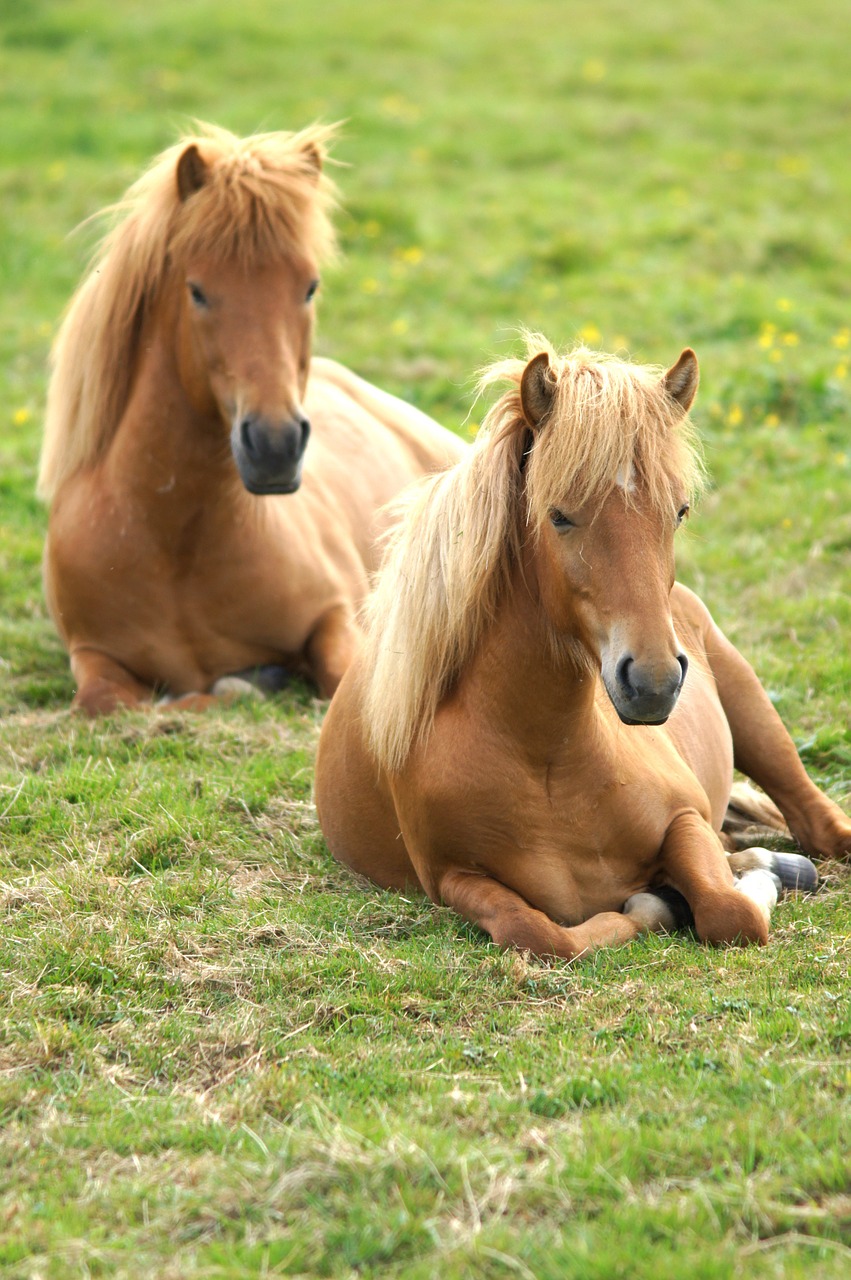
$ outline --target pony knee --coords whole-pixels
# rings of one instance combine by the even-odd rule
[[[573,955],[566,955],[563,939],[560,946],[556,938],[556,933],[567,934],[561,930],[554,923],[538,919],[536,914],[528,911],[508,909],[502,911],[490,919],[481,923],[497,946],[504,950],[515,949],[521,951],[527,951],[536,956],[557,956],[570,959]]]
[[[101,715],[108,715],[122,707],[138,706],[143,700],[133,691],[105,678],[97,678],[78,688],[71,704],[71,710],[94,718]]]
[[[764,946],[768,940],[770,916],[770,902],[773,894],[773,904],[777,899],[777,888],[773,878],[762,872],[752,872],[740,880],[732,891],[720,896],[711,903],[695,910],[695,926],[700,940],[715,945],[747,945],[753,943]],[[745,881],[750,881],[752,876],[759,876],[771,881],[770,885],[750,883],[743,887]]]

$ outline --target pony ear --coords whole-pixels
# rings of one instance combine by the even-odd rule
[[[685,348],[677,361],[665,374],[661,380],[661,384],[666,393],[681,406],[684,412],[688,412],[696,396],[699,380],[699,367],[695,352],[690,348]]]
[[[314,172],[317,177],[321,173],[323,166],[325,157],[325,153],[322,147],[315,142],[311,141],[306,143],[302,150],[302,155],[308,166]]]
[[[541,352],[526,365],[521,379],[520,390],[522,412],[526,421],[533,430],[538,428],[552,407],[557,384],[557,379],[550,366],[548,352]]]
[[[195,143],[190,143],[181,155],[177,165],[176,177],[178,193],[181,201],[185,201],[204,186],[208,176],[207,167]]]

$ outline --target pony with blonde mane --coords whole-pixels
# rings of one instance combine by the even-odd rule
[[[379,510],[408,482],[459,459],[463,447],[456,437],[418,411],[365,382],[335,362],[311,358],[313,315],[320,265],[334,253],[333,187],[322,168],[332,129],[317,125],[296,134],[268,133],[241,140],[222,129],[207,126],[162,154],[111,211],[115,221],[68,310],[56,341],[38,491],[51,505],[44,576],[49,606],[68,651],[78,688],[74,703],[92,713],[149,700],[156,691],[201,707],[231,673],[271,666],[304,672],[330,697],[360,640],[356,614],[376,562],[374,542],[387,525]]]
[[[485,375],[484,384],[506,379],[513,385],[490,411],[472,450],[453,469],[422,481],[404,496],[367,614],[366,641],[331,703],[320,740],[316,774],[316,808],[330,848],[346,864],[385,887],[418,887],[488,932],[497,943],[568,958],[690,921],[709,942],[764,941],[779,887],[815,888],[816,868],[802,855],[771,853],[721,832],[732,801],[740,823],[791,831],[807,853],[832,858],[851,852],[851,821],[811,783],[782,724],[749,665],[718,630],[699,598],[674,581],[674,535],[702,478],[688,413],[699,382],[696,356],[687,348],[667,373],[578,349],[563,357],[531,334],[527,360],[502,362]],[[734,762],[776,801],[732,786]]]

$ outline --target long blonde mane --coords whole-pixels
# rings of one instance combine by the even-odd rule
[[[316,125],[298,133],[269,133],[241,139],[216,126],[200,125],[198,134],[185,137],[159,157],[118,204],[103,212],[119,219],[101,242],[89,271],[69,305],[54,346],[38,491],[49,502],[65,479],[100,456],[117,428],[129,395],[142,326],[158,296],[168,272],[188,254],[213,255],[220,261],[237,257],[251,267],[301,252],[320,261],[333,251],[334,235],[330,220],[335,188],[319,169],[334,128]],[[187,200],[180,200],[176,175],[180,155],[194,143],[208,171],[203,187]]]
[[[675,486],[690,494],[699,489],[702,469],[689,419],[661,385],[662,368],[637,365],[579,347],[560,357],[540,334],[527,335],[527,358],[546,349],[557,380],[554,408],[533,439],[521,409],[519,385],[527,360],[502,360],[483,373],[480,387],[507,380],[513,387],[492,406],[469,453],[449,471],[430,476],[408,491],[397,504],[398,523],[389,538],[375,590],[367,606],[364,669],[364,719],[369,745],[378,762],[390,772],[401,769],[414,743],[428,734],[439,702],[471,658],[504,593],[525,537],[536,536],[554,507],[574,508],[609,490],[634,467],[644,493],[658,507],[669,508]]]

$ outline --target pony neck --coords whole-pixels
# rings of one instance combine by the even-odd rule
[[[555,637],[538,592],[533,566],[528,562],[515,566],[505,593],[461,684],[464,696],[475,698],[487,720],[499,730],[512,738],[529,759],[547,761],[568,741],[590,732],[595,719],[595,697],[597,681],[593,666],[584,659],[579,635]]]

